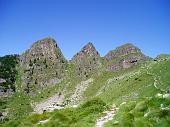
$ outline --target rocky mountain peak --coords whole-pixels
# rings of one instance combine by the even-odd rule
[[[47,55],[50,55],[51,59],[56,57],[57,55],[62,54],[61,51],[57,45],[55,40],[51,38],[46,38],[41,40],[40,40],[34,43],[31,47],[29,51],[33,56],[37,56],[38,55],[39,57],[42,56],[45,58],[46,57],[50,57]]]
[[[148,59],[149,58],[145,56],[141,51],[141,50],[132,44],[130,43],[128,43],[123,45],[119,47],[118,47],[114,50],[110,51],[104,58],[109,64],[107,64],[107,70],[112,71],[117,71],[117,70],[129,68],[133,66],[134,65],[138,64],[140,62],[144,61]]]
[[[24,90],[28,93],[35,90],[36,90],[37,87],[39,91],[40,90],[47,86],[54,85],[61,81],[64,77],[64,73],[67,62],[62,53],[55,40],[51,38],[45,38],[34,43],[31,47],[31,48],[21,55],[20,59],[20,63],[22,70],[23,68],[24,73],[22,77],[22,78],[24,85]]]
[[[100,57],[100,55],[94,46],[90,41],[89,43],[82,48],[80,52],[79,52],[74,56],[73,57],[71,61],[74,62],[81,61],[81,59],[92,57],[97,58],[95,57]]]
[[[88,44],[84,46],[80,52],[90,55],[93,55],[100,56],[98,52],[94,46],[90,41]]]
[[[130,54],[141,53],[141,50],[132,44],[131,43],[127,43],[123,45],[118,47],[114,50],[110,51],[107,55],[106,53],[105,59],[106,57],[106,60],[111,60],[118,57],[123,56]]]
[[[56,44],[56,42],[53,38],[49,37],[45,38],[44,38],[33,43],[32,46],[33,47],[34,46],[46,44],[48,45],[49,44]]]
[[[74,64],[76,67],[76,71],[77,75],[84,77],[88,77],[88,75],[95,71],[101,64],[100,57],[100,55],[94,46],[90,41],[89,43],[82,48],[80,52],[79,52],[72,58],[70,62]]]
[[[84,49],[90,47],[91,47],[95,48],[92,42],[88,42],[83,48]]]

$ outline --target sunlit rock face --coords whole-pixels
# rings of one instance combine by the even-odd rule
[[[23,90],[27,93],[33,93],[46,87],[57,84],[58,83],[64,78],[64,74],[67,63],[67,62],[62,53],[60,49],[56,43],[54,39],[50,38],[45,38],[34,43],[31,48],[21,55],[20,60],[20,67],[22,71]]]
[[[79,77],[83,77],[85,78],[90,76],[88,75],[92,75],[91,74],[96,72],[97,70],[101,65],[101,60],[100,55],[91,42],[90,42],[82,48],[80,52],[79,52],[71,59],[70,63],[74,64],[76,69],[76,73]]]
[[[140,49],[133,45],[133,44],[128,43],[119,47],[114,50],[110,51],[104,58],[106,62],[106,69],[109,71],[117,71],[121,69],[126,69],[131,67],[139,63],[148,59],[148,57],[147,57],[142,53]]]

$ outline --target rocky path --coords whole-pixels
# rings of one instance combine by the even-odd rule
[[[77,104],[78,101],[82,100],[82,96],[85,91],[88,87],[93,81],[93,79],[91,78],[85,81],[82,81],[81,83],[77,85],[75,91],[73,95],[71,95],[69,99],[70,101],[69,105],[73,105]]]
[[[106,123],[111,120],[112,120],[118,109],[115,105],[114,105],[111,110],[103,112],[103,113],[107,115],[103,116],[96,121],[96,127],[103,127],[105,123]]]
[[[62,95],[56,94],[51,97],[39,103],[34,103],[32,106],[34,110],[34,112],[40,114],[44,112],[45,111],[46,111],[50,112],[55,110],[56,109],[62,109],[65,107],[63,106],[64,100],[64,96]],[[82,97],[82,95],[86,89],[93,81],[93,79],[91,78],[85,81],[82,81],[81,83],[77,85],[75,91],[73,95],[71,95],[69,99],[72,101],[70,103],[71,107],[74,107],[76,102],[80,100]]]
[[[62,104],[64,100],[64,96],[57,94],[55,94],[55,95],[42,102],[33,104],[32,107],[33,105],[34,112],[40,114],[44,112],[42,111],[49,111],[50,112],[56,109],[60,109],[64,108],[62,105]]]

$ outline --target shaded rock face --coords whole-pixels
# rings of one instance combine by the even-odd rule
[[[144,61],[148,59],[148,57],[147,57],[142,53],[140,49],[129,43],[124,45],[123,45],[119,47],[114,50],[110,51],[104,58],[107,64],[106,69],[109,71],[117,71],[121,69],[126,69],[131,67],[139,63],[140,62]]]
[[[125,58],[124,58],[122,63],[124,63],[122,65],[124,66],[122,67],[126,69],[127,68],[133,67],[132,66],[137,64],[139,62],[143,61],[147,59],[145,56],[133,56],[132,54],[132,56]]]
[[[25,52],[20,58],[20,65],[23,71],[22,79],[23,83],[23,88],[26,93],[35,92],[35,90],[40,90],[46,87],[47,86],[54,85],[60,82],[64,77],[64,73],[67,63],[60,49],[56,43],[54,39],[50,38],[45,38],[45,39],[35,42],[30,49]]]
[[[75,65],[76,69],[76,74],[80,77],[88,78],[90,74],[94,73],[101,65],[100,56],[98,52],[95,48],[92,43],[89,42],[87,45],[82,48],[82,50],[73,57],[70,62]]]

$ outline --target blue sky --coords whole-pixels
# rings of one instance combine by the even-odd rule
[[[170,54],[170,2],[167,0],[0,0],[0,56],[16,53],[20,54],[30,47],[33,42],[49,36],[55,38],[63,53],[68,60],[81,49],[87,42],[92,42],[103,57],[108,51],[109,51],[125,43],[130,42],[137,46],[147,55],[154,57],[161,53],[165,53]]]

